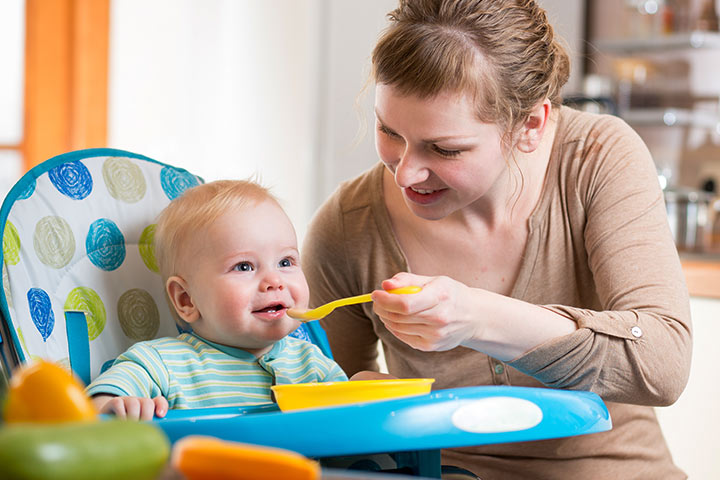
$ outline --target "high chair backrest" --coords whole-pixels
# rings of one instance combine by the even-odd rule
[[[11,365],[37,357],[52,360],[70,367],[87,383],[133,343],[163,336],[175,336],[183,328],[177,325],[166,301],[152,246],[156,216],[172,200],[189,188],[202,182],[201,178],[181,169],[126,151],[110,149],[89,149],[59,155],[35,167],[21,178],[7,196],[0,212],[0,225],[4,225],[2,257],[3,290],[0,294],[0,304],[4,325],[3,360]],[[315,342],[328,355],[327,339],[318,325],[304,326],[292,335]]]

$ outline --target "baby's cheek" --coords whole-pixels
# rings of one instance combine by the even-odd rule
[[[308,309],[309,297],[309,288],[306,281],[302,280],[293,290],[292,292],[293,299],[295,303],[294,308],[304,309]]]

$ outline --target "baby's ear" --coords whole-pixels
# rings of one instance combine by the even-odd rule
[[[200,313],[194,303],[188,291],[187,285],[184,279],[178,276],[170,276],[166,283],[166,289],[169,299],[180,318],[189,324],[195,321],[200,317]]]

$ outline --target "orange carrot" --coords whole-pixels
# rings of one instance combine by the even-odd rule
[[[226,441],[211,437],[193,435],[182,438],[174,444],[171,459],[171,465],[189,480],[203,480],[207,479],[224,480],[271,480],[275,479],[296,480],[317,480],[321,477],[319,464],[293,451],[276,448]]]

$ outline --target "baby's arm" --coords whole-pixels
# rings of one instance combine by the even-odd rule
[[[165,416],[169,408],[167,399],[161,395],[154,398],[150,398],[126,396],[117,396],[105,394],[94,395],[91,400],[100,413],[111,413],[122,419],[143,420],[152,420],[153,416],[161,418]]]

